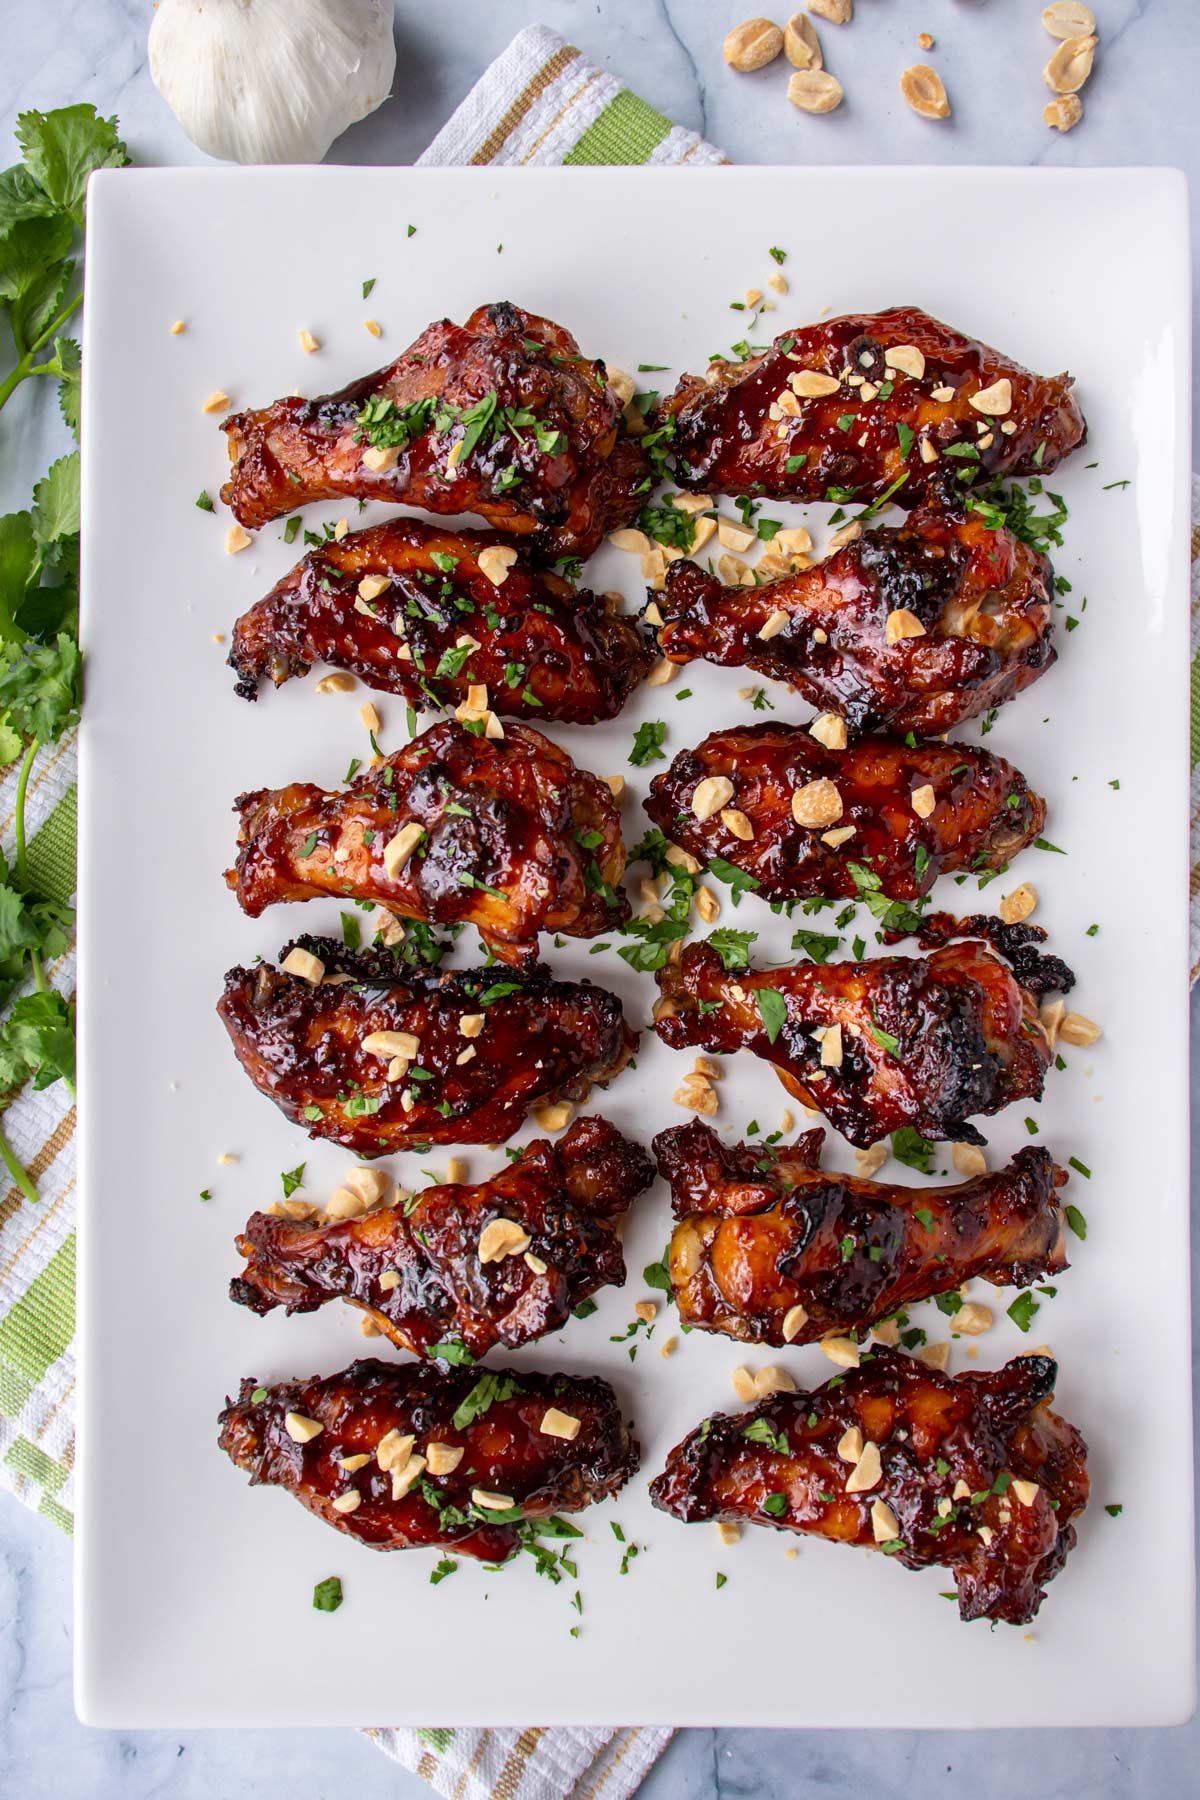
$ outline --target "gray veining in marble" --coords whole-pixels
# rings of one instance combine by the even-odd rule
[[[334,146],[333,161],[364,164],[412,161],[484,68],[521,26],[540,18],[627,79],[661,111],[709,136],[736,161],[798,163],[956,162],[1078,165],[1152,163],[1185,167],[1200,195],[1200,144],[1194,100],[1200,69],[1200,13],[1195,0],[1094,0],[1103,48],[1081,126],[1065,140],[1044,129],[1040,70],[1050,46],[1037,21],[1043,0],[859,0],[853,27],[821,26],[827,61],[847,86],[847,104],[829,119],[810,119],[787,106],[781,65],[746,78],[731,75],[720,58],[723,33],[754,8],[722,0],[397,0],[398,69],[393,101]],[[362,1737],[349,1732],[102,1733],[74,1722],[70,1678],[70,1548],[53,1528],[0,1494],[0,1793],[12,1800],[210,1800],[340,1796],[427,1795],[429,1789],[388,1762]],[[646,1800],[697,1800],[824,1795],[830,1800],[906,1800],[912,1793],[1031,1800],[1138,1800],[1197,1793],[1200,1727],[1174,1730],[951,1734],[692,1731],[678,1736],[644,1787]],[[145,35],[151,8],[141,0],[5,0],[0,78],[0,165],[9,159],[10,130],[19,110],[87,99],[118,116],[138,163],[202,162],[158,99],[146,72]],[[6,411],[0,436],[0,509],[25,502],[30,480],[60,448],[48,410],[19,399]],[[900,68],[919,59],[917,32],[929,31],[956,111],[950,124],[930,125],[907,112],[895,85]],[[888,1658],[905,1647],[864,1642],[844,1620],[850,1679],[886,1680]],[[998,219],[997,230],[1011,230],[1018,272],[1054,302],[1051,262],[1021,240],[1020,221]],[[823,1634],[800,1614],[796,1619],[796,1682]],[[814,172],[811,218],[813,255],[832,252]]]

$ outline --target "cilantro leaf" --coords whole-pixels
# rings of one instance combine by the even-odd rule
[[[662,1291],[669,1295],[673,1295],[673,1285],[671,1280],[669,1264],[670,1245],[668,1243],[660,1262],[647,1265],[643,1271],[643,1281],[648,1287]]]
[[[77,534],[80,529],[80,459],[77,451],[57,460],[33,490],[32,530],[35,537],[40,544],[49,544]]]
[[[931,1161],[934,1151],[934,1144],[921,1136],[913,1127],[904,1126],[891,1134],[892,1154],[903,1164],[925,1174],[931,1173]]]
[[[755,998],[769,1044],[774,1044],[787,1019],[787,1009],[785,997],[774,988],[764,987],[755,990]]]
[[[1033,1318],[1039,1310],[1040,1303],[1035,1300],[1031,1292],[1026,1290],[1020,1293],[1007,1309],[1008,1316],[1024,1334],[1029,1331]]]
[[[708,873],[731,887],[731,902],[736,908],[739,904],[743,893],[757,890],[760,884],[757,878],[718,856],[709,859],[707,866]]]
[[[54,740],[78,720],[81,697],[81,658],[76,640],[60,630],[52,643],[29,642],[19,648],[10,648],[5,662],[0,668],[0,707],[6,709],[13,726],[25,736],[36,737],[43,744]]]
[[[487,1412],[494,1403],[508,1399],[523,1392],[520,1382],[513,1376],[488,1371],[481,1375],[454,1413],[451,1421],[455,1430],[462,1430]],[[447,1346],[440,1346],[443,1352]]]
[[[749,948],[756,940],[759,933],[723,927],[711,933],[707,941],[710,947],[716,951],[727,971],[749,968]]]
[[[32,109],[18,116],[16,134],[30,175],[57,210],[67,212],[82,230],[84,219],[84,199],[89,176],[98,169],[123,167],[129,163],[128,153],[117,132],[117,120],[101,118],[92,105],[83,103],[43,113]]]
[[[23,997],[15,1003],[0,1032],[0,1044],[5,1054],[5,1072],[16,1062],[24,1063],[25,1072],[34,1074],[34,1088],[41,1091],[62,1077],[73,1092],[75,1079],[74,1006],[53,989]]]
[[[827,962],[840,943],[840,937],[835,934],[820,933],[806,929],[799,929],[793,936],[791,943],[793,950],[801,951],[808,955],[812,962],[822,964]]]
[[[627,759],[632,766],[642,766],[657,760],[665,760],[662,746],[665,736],[666,726],[665,721],[646,721],[638,727],[633,746]]]

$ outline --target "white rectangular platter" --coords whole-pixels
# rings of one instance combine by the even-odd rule
[[[1170,1723],[1189,1714],[1193,1684],[1187,1121],[1188,256],[1184,181],[1171,171],[738,168],[704,171],[282,170],[103,173],[91,186],[84,370],[85,707],[81,830],[82,1071],[81,1388],[76,1691],[81,1718],[108,1726],[616,1723],[902,1726]],[[952,1344],[951,1369],[988,1366],[1041,1341],[1061,1358],[1057,1406],[1088,1438],[1094,1498],[1073,1553],[1030,1631],[960,1625],[940,1569],[911,1575],[885,1558],[752,1529],[734,1546],[652,1511],[645,1488],[672,1446],[709,1411],[734,1407],[732,1368],[781,1361],[808,1387],[834,1373],[817,1348],[757,1352],[696,1332],[664,1361],[669,1313],[631,1362],[623,1334],[670,1228],[662,1184],[636,1204],[624,1235],[631,1279],[588,1319],[502,1363],[603,1374],[614,1381],[642,1442],[643,1471],[614,1502],[580,1516],[579,1583],[540,1580],[528,1556],[497,1574],[469,1565],[434,1587],[429,1553],[379,1556],[330,1531],[279,1490],[251,1489],[215,1445],[217,1412],[240,1378],[325,1374],[373,1351],[350,1308],[261,1320],[227,1301],[237,1229],[280,1194],[279,1172],[307,1162],[306,1192],[327,1196],[351,1159],[306,1139],[246,1081],[213,1011],[224,971],[308,928],[338,928],[334,901],[244,918],[221,880],[233,852],[235,794],[297,778],[334,786],[366,747],[358,693],[317,696],[315,676],[243,705],[215,638],[296,559],[276,524],[237,557],[224,554],[228,514],[195,506],[224,479],[225,441],[201,403],[219,387],[239,406],[331,389],[395,356],[430,320],[504,297],[565,324],[585,349],[666,388],[717,350],[841,311],[914,303],[1046,374],[1070,366],[1090,424],[1089,442],[1050,483],[1071,506],[1057,568],[1068,580],[1056,668],[1003,712],[987,745],[1012,758],[1051,805],[1046,834],[1066,855],[1026,851],[1018,870],[1041,894],[1037,918],[1080,975],[1073,1003],[1103,1023],[1105,1037],[1048,1078],[1045,1100],[984,1123],[996,1162],[1031,1138],[1091,1169],[1067,1190],[1090,1230],[1025,1338],[995,1299],[996,1329]],[[589,769],[627,776],[626,841],[638,840],[650,769],[626,761],[638,722],[664,718],[669,756],[720,724],[752,720],[740,672],[693,665],[670,686],[643,690],[612,726],[551,731]],[[638,1061],[594,1106],[641,1141],[686,1117],[671,1100],[687,1060],[645,1035]],[[776,1128],[787,1098],[764,1064],[732,1058],[717,1123],[731,1138]],[[553,966],[613,986],[645,1026],[656,990],[610,950],[572,941]],[[756,958],[788,960],[791,926],[750,895],[734,916],[725,890],[722,922],[759,930]],[[757,325],[730,305],[776,270],[768,246],[784,248],[790,293]],[[638,560],[605,546],[586,582],[643,598]],[[385,750],[405,742],[404,704],[378,695]],[[313,1583],[338,1574],[346,1602],[332,1617],[312,1609]],[[409,1186],[447,1160],[437,1151],[387,1164]],[[830,508],[769,508],[822,540]],[[974,891],[944,881],[935,902],[970,911]],[[503,1152],[466,1151],[473,1180],[502,1165]],[[613,1519],[640,1552],[622,1577]],[[382,512],[311,507],[305,524]],[[916,1315],[936,1340],[950,1323],[928,1305]],[[829,1162],[852,1168],[849,1146],[831,1133]],[[782,688],[774,717],[804,716]]]

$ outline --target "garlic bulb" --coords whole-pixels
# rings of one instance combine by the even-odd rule
[[[153,81],[193,144],[213,157],[244,163],[316,163],[344,130],[376,109],[389,94],[396,60],[392,31],[395,0],[159,0],[149,34],[149,63]]]

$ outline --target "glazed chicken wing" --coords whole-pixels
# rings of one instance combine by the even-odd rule
[[[1085,440],[1086,424],[1072,395],[1070,376],[1043,378],[914,308],[894,308],[876,315],[846,315],[785,334],[763,353],[741,364],[717,359],[703,379],[686,375],[662,409],[673,420],[679,484],[696,490],[814,501],[870,502],[894,490],[901,505],[915,505],[944,458],[965,478],[1047,473]]]
[[[900,1309],[979,1277],[997,1285],[1027,1286],[1066,1269],[1064,1215],[1056,1193],[1068,1178],[1043,1147],[1024,1147],[1006,1168],[951,1186],[909,1187],[824,1171],[819,1167],[824,1131],[805,1131],[793,1146],[728,1145],[699,1120],[658,1133],[653,1145],[660,1171],[671,1185],[675,1218],[668,1263],[682,1323],[740,1340],[777,1345],[814,1342],[828,1335],[854,1336]]]
[[[440,1548],[495,1564],[519,1550],[531,1528],[557,1511],[574,1512],[617,1493],[639,1466],[639,1449],[624,1422],[616,1393],[602,1378],[382,1362],[368,1358],[331,1377],[261,1386],[250,1377],[220,1415],[219,1445],[253,1482],[285,1488],[318,1517],[373,1550]]]
[[[532,564],[491,533],[444,530],[417,520],[402,518],[322,544],[236,622],[229,662],[238,674],[237,692],[253,701],[263,676],[279,685],[321,661],[353,673],[372,688],[399,694],[415,708],[456,707],[473,687],[486,686],[490,709],[500,715],[583,725],[615,717],[654,661],[654,650],[634,619],[609,610],[604,599]]]
[[[604,1118],[581,1117],[557,1143],[542,1138],[528,1145],[510,1165],[479,1185],[438,1184],[359,1216],[326,1223],[255,1212],[237,1242],[247,1267],[231,1284],[231,1298],[263,1315],[279,1306],[304,1313],[339,1298],[361,1308],[396,1346],[422,1355],[448,1339],[463,1343],[478,1361],[499,1343],[511,1349],[564,1326],[576,1306],[605,1284],[621,1285],[626,1277],[622,1249],[614,1221],[655,1178],[654,1166],[641,1147],[625,1139]]]
[[[584,358],[569,331],[505,302],[478,308],[461,327],[445,319],[430,326],[393,364],[316,400],[287,397],[262,410],[237,412],[224,421],[232,467],[221,496],[243,526],[255,529],[314,500],[384,499],[441,514],[478,513],[505,534],[528,539],[544,557],[588,556],[607,532],[635,516],[649,482],[645,457],[634,441],[619,436],[621,405],[607,383],[604,364]]]
[[[1048,561],[996,522],[957,503],[922,506],[901,527],[870,528],[811,568],[754,586],[725,586],[690,560],[671,562],[658,602],[660,647],[668,658],[681,663],[700,658],[725,666],[746,667],[792,686],[819,711],[839,714],[855,733],[876,727],[933,737],[1014,697],[1052,665],[1053,572]]]
[[[957,1585],[960,1617],[1026,1624],[1037,1612],[1047,1583],[1058,1573],[1076,1540],[1074,1522],[1088,1500],[1087,1447],[1077,1430],[1049,1409],[1058,1367],[1048,1355],[1025,1355],[992,1372],[970,1372],[951,1378],[892,1350],[880,1350],[810,1393],[778,1394],[749,1413],[712,1416],[670,1453],[665,1470],[650,1485],[653,1504],[681,1520],[748,1522],[884,1551],[909,1569],[935,1565],[950,1569]]]
[[[243,794],[235,804],[240,817],[237,862],[225,877],[245,912],[256,917],[270,904],[329,895],[380,904],[396,915],[437,924],[473,924],[498,959],[515,964],[535,957],[541,930],[586,938],[618,927],[629,915],[629,901],[614,889],[626,866],[619,813],[608,785],[575,765],[567,754],[530,726],[514,725],[498,740],[446,720],[358,775],[344,790],[333,794],[305,782]]]
[[[941,873],[999,869],[1042,832],[1046,805],[1010,763],[981,749],[954,743],[913,743],[874,735],[837,750],[824,747],[808,728],[774,723],[713,732],[694,750],[683,750],[653,782],[644,808],[664,833],[703,863],[718,856],[753,878],[755,891],[771,903],[813,896],[858,897],[865,880],[878,884],[876,891],[900,901],[923,897]]]
[[[980,1143],[987,1141],[968,1121],[972,1114],[993,1114],[1017,1098],[1040,1098],[1051,1052],[1034,998],[990,951],[977,942],[951,943],[927,958],[890,957],[728,973],[708,943],[694,943],[656,976],[662,994],[655,1010],[655,1030],[668,1046],[726,1053],[745,1048],[772,1064],[786,1090],[803,1104],[823,1113],[852,1144],[866,1146],[906,1125],[928,1138]]]
[[[434,975],[406,971],[388,953],[349,952],[333,940],[306,938],[284,947],[281,970],[265,963],[230,970],[217,1009],[239,1060],[255,1087],[315,1138],[329,1138],[367,1158],[431,1143],[501,1143],[517,1130],[530,1110],[560,1099],[584,1101],[593,1084],[605,1084],[623,1069],[638,1044],[615,994],[589,984],[554,981],[544,966],[521,972],[491,969]],[[284,973],[296,950],[305,974]]]

